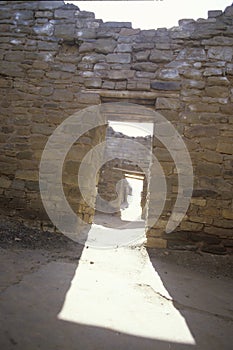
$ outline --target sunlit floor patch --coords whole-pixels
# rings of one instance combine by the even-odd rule
[[[133,249],[125,248],[110,250],[89,249],[85,248],[84,250],[70,288],[67,293],[63,307],[57,318],[64,320],[81,324],[103,327],[120,332],[155,339],[195,345],[195,342],[188,328],[184,318],[174,306],[171,298],[164,286],[159,276],[155,271],[152,266],[146,250],[142,248]]]

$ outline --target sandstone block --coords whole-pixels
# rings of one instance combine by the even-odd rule
[[[211,234],[221,237],[227,237],[231,238],[232,236],[232,229],[221,228],[212,226],[208,227],[208,226],[204,228],[204,232],[209,233],[207,234]]]
[[[53,94],[52,99],[56,101],[72,101],[73,99],[73,93],[71,91],[64,89],[54,89],[54,93]]]
[[[156,49],[152,50],[149,58],[151,62],[158,63],[163,62],[167,62],[171,61],[173,56],[172,51],[166,50],[161,50]]]
[[[157,78],[161,80],[170,80],[168,81],[175,80],[179,80],[180,78],[180,77],[179,73],[177,69],[161,69],[157,74]]]
[[[179,110],[180,106],[180,104],[179,100],[174,99],[170,98],[166,98],[158,97],[156,100],[156,108],[159,109],[164,109]]]
[[[221,142],[220,141],[217,145],[217,149],[216,147],[217,152],[225,154],[233,154],[233,144]]]
[[[178,82],[173,82],[157,81],[153,81],[155,82],[151,82],[151,88],[155,90],[168,90],[172,91],[176,90],[180,90],[180,87],[182,85]]]
[[[136,61],[147,61],[149,56],[150,52],[149,50],[144,50],[146,51],[140,51],[136,52],[134,56]]]
[[[217,176],[221,175],[222,167],[220,165],[216,164],[215,164],[204,162],[198,164],[195,170],[195,173],[198,175],[203,175],[210,176],[211,173],[211,176]]]
[[[185,69],[181,71],[181,73],[185,78],[189,79],[198,80],[202,79],[202,74],[200,70],[196,69]]]
[[[151,72],[155,72],[157,70],[158,66],[159,65],[148,62],[142,62],[140,63],[136,63],[132,65],[132,68],[136,70],[137,71]]]
[[[117,44],[115,40],[109,39],[97,39],[95,43],[94,44],[95,50],[96,52],[105,54],[112,53],[116,47]],[[124,52],[126,51],[121,51]]]
[[[220,76],[224,73],[223,72],[222,68],[206,68],[203,74],[203,76]]]
[[[212,198],[216,198],[218,194],[216,191],[212,190],[207,188],[208,189],[194,189],[192,195],[195,200],[197,198],[195,197],[210,198],[208,197]]]
[[[123,44],[118,44],[116,50],[116,52],[123,52],[121,53],[126,52],[132,52],[132,46],[131,44],[127,44],[121,43]]]
[[[191,203],[195,205],[203,207],[206,206],[206,199],[196,198],[191,198]]]
[[[113,22],[109,21],[104,23],[103,24],[102,22],[101,27],[118,28],[130,28],[128,29],[132,28],[132,23],[130,22]]]
[[[233,50],[232,47],[211,47],[208,51],[208,58],[213,59],[219,60],[223,60],[229,62],[231,62],[233,54]]]
[[[127,63],[125,64],[129,63],[130,63],[131,59],[131,55],[127,53],[120,53],[122,54],[118,53],[120,54],[108,54],[106,57],[107,62],[112,63],[124,63],[122,64]]]
[[[199,62],[206,61],[206,54],[204,49],[198,48],[183,48],[179,53],[177,57],[177,60],[189,60],[196,61],[198,60]]]
[[[43,25],[33,27],[33,30],[36,34],[41,35],[52,36],[54,32],[54,26],[51,22],[47,23]]]
[[[99,104],[100,102],[100,96],[98,94],[92,93],[78,93],[76,96],[77,99],[79,103],[84,104],[88,104],[92,105]]]
[[[40,1],[39,4],[39,9],[42,10],[48,10],[46,9],[50,10],[58,8],[63,6],[64,4],[64,2],[62,1]]]
[[[205,85],[205,81],[197,80],[183,80],[182,83],[182,87],[185,89],[204,89]]]
[[[16,173],[16,179],[29,180],[34,181],[38,181],[39,177],[39,173],[38,171],[24,170],[18,170]]]
[[[60,25],[55,25],[55,30],[54,35],[58,37],[58,38],[62,38],[65,39],[70,40],[75,37],[75,29],[73,25],[67,24],[58,24]]]
[[[112,80],[123,80],[131,78],[135,77],[134,76],[134,71],[132,70],[112,70],[108,71],[108,78]]]
[[[69,10],[58,9],[54,11],[54,16],[55,18],[64,19],[72,19],[72,17],[73,17],[75,13],[75,9],[71,10],[73,9]]]
[[[100,88],[102,85],[102,79],[100,78],[89,78],[84,81],[84,85],[89,88]]]
[[[182,221],[180,226],[181,230],[186,231],[201,231],[203,227],[203,224],[201,223],[192,222],[186,221]]]
[[[11,185],[12,181],[7,177],[5,177],[1,176],[0,179],[0,187],[3,188],[9,188]]]
[[[219,106],[216,104],[211,104],[200,102],[198,103],[192,104],[188,106],[189,110],[195,112],[218,112],[219,110]]]
[[[227,87],[221,86],[210,86],[205,88],[205,93],[206,91],[207,96],[214,97],[222,98],[230,96],[229,95],[229,91]]]
[[[145,244],[147,248],[166,248],[167,246],[167,240],[160,238],[152,237],[148,236],[147,239],[146,244]]]

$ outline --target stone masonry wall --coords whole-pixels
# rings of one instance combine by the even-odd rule
[[[38,170],[41,154],[50,134],[69,115],[88,106],[111,101],[126,101],[148,106],[159,112],[175,126],[185,141],[192,159],[195,178],[193,195],[188,212],[175,233],[164,235],[164,226],[170,214],[177,192],[177,176],[174,164],[168,153],[156,139],[153,144],[154,150],[167,176],[168,186],[168,196],[163,215],[155,227],[148,231],[148,246],[172,247],[198,249],[223,253],[233,249],[233,183],[232,178],[233,154],[233,5],[223,11],[210,11],[207,19],[194,20],[190,19],[179,20],[179,27],[147,30],[132,29],[131,24],[122,22],[105,22],[96,18],[92,12],[81,11],[73,5],[64,5],[64,1],[0,1],[0,29],[1,33],[0,48],[0,111],[1,115],[0,138],[0,195],[1,211],[18,219],[43,228],[48,227],[48,221],[40,199],[38,184]],[[84,153],[104,137],[104,132],[91,134],[81,142],[75,153],[81,160]],[[77,203],[83,215],[85,211],[82,200],[77,188]]]

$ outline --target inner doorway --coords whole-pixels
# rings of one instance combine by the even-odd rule
[[[98,231],[102,228],[114,230],[107,233],[110,235],[115,235],[124,230],[140,230],[141,236],[145,241],[145,208],[147,193],[146,179],[149,173],[151,158],[153,123],[137,123],[109,121],[106,134],[105,158],[109,159],[101,168],[99,174],[99,180],[97,188],[98,195],[106,201],[108,208],[105,207],[103,211],[98,211],[98,205],[96,205],[96,210],[91,231]],[[141,145],[141,152],[135,152],[135,142]],[[127,147],[123,147],[125,139],[127,142]]]

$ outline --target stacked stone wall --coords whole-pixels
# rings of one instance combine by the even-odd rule
[[[168,196],[163,214],[156,226],[148,231],[148,246],[188,248],[219,252],[231,251],[233,246],[233,182],[232,178],[233,152],[233,6],[228,7],[225,11],[209,11],[208,18],[195,21],[191,19],[179,20],[179,27],[147,30],[133,29],[129,22],[105,22],[96,18],[92,12],[82,11],[73,5],[64,5],[64,1],[1,1],[0,14],[0,29],[1,33],[0,48],[0,100],[1,116],[0,139],[0,193],[1,211],[25,222],[31,220],[35,226],[46,225],[46,215],[40,199],[38,183],[38,173],[40,158],[48,137],[65,118],[77,111],[89,106],[109,101],[121,100],[149,106],[159,112],[171,122],[183,137],[191,156],[195,176],[193,194],[188,212],[175,233],[164,235],[165,223],[170,215],[177,192],[177,176],[175,166],[168,153],[158,141],[154,139],[153,148],[167,176]],[[98,136],[92,134],[89,141],[81,142],[78,153],[80,158],[94,144],[105,137],[103,132]],[[77,203],[83,203],[77,189]]]

